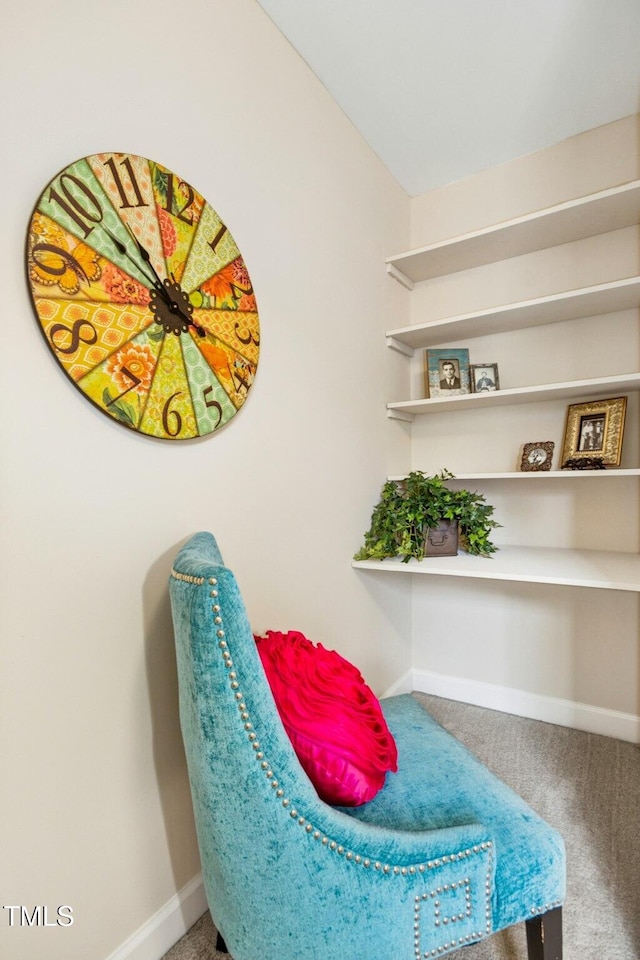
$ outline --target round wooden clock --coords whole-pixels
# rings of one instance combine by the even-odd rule
[[[245,402],[255,376],[259,355],[259,316],[249,273],[233,237],[212,206],[187,182],[157,162],[129,154],[107,153],[88,156],[69,165],[49,183],[39,198],[29,226],[27,249],[28,282],[40,328],[56,360],[77,388],[106,415],[128,428],[155,438],[182,440],[207,435],[229,422]]]

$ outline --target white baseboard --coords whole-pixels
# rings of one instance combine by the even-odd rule
[[[381,695],[380,699],[406,693],[410,693],[415,689],[414,682],[414,671],[410,668]]]
[[[118,948],[106,960],[159,960],[187,931],[202,915],[208,908],[201,873],[190,881]]]
[[[412,669],[410,678],[403,676],[397,685],[409,682],[409,689],[508,713],[636,743],[640,743],[640,717],[569,700],[534,694],[525,691],[468,679],[439,674],[426,670]],[[405,692],[399,689],[395,692]]]

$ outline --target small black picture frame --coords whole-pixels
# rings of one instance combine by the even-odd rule
[[[470,365],[470,373],[471,389],[473,393],[495,392],[500,389],[499,382],[498,363],[486,363],[484,364],[474,364]]]

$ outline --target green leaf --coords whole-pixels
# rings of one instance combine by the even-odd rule
[[[111,409],[118,420],[132,427],[136,427],[136,419],[134,407],[124,401],[120,400],[111,405]]]

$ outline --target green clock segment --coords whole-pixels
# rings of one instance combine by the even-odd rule
[[[260,344],[259,315],[250,276],[232,235],[212,206],[187,182],[157,162],[131,154],[105,153],[87,156],[69,165],[47,185],[38,200],[28,228],[27,277],[38,324],[53,355],[74,385],[106,415],[126,427],[152,437],[180,441],[210,434],[229,422],[246,401],[256,375]]]

